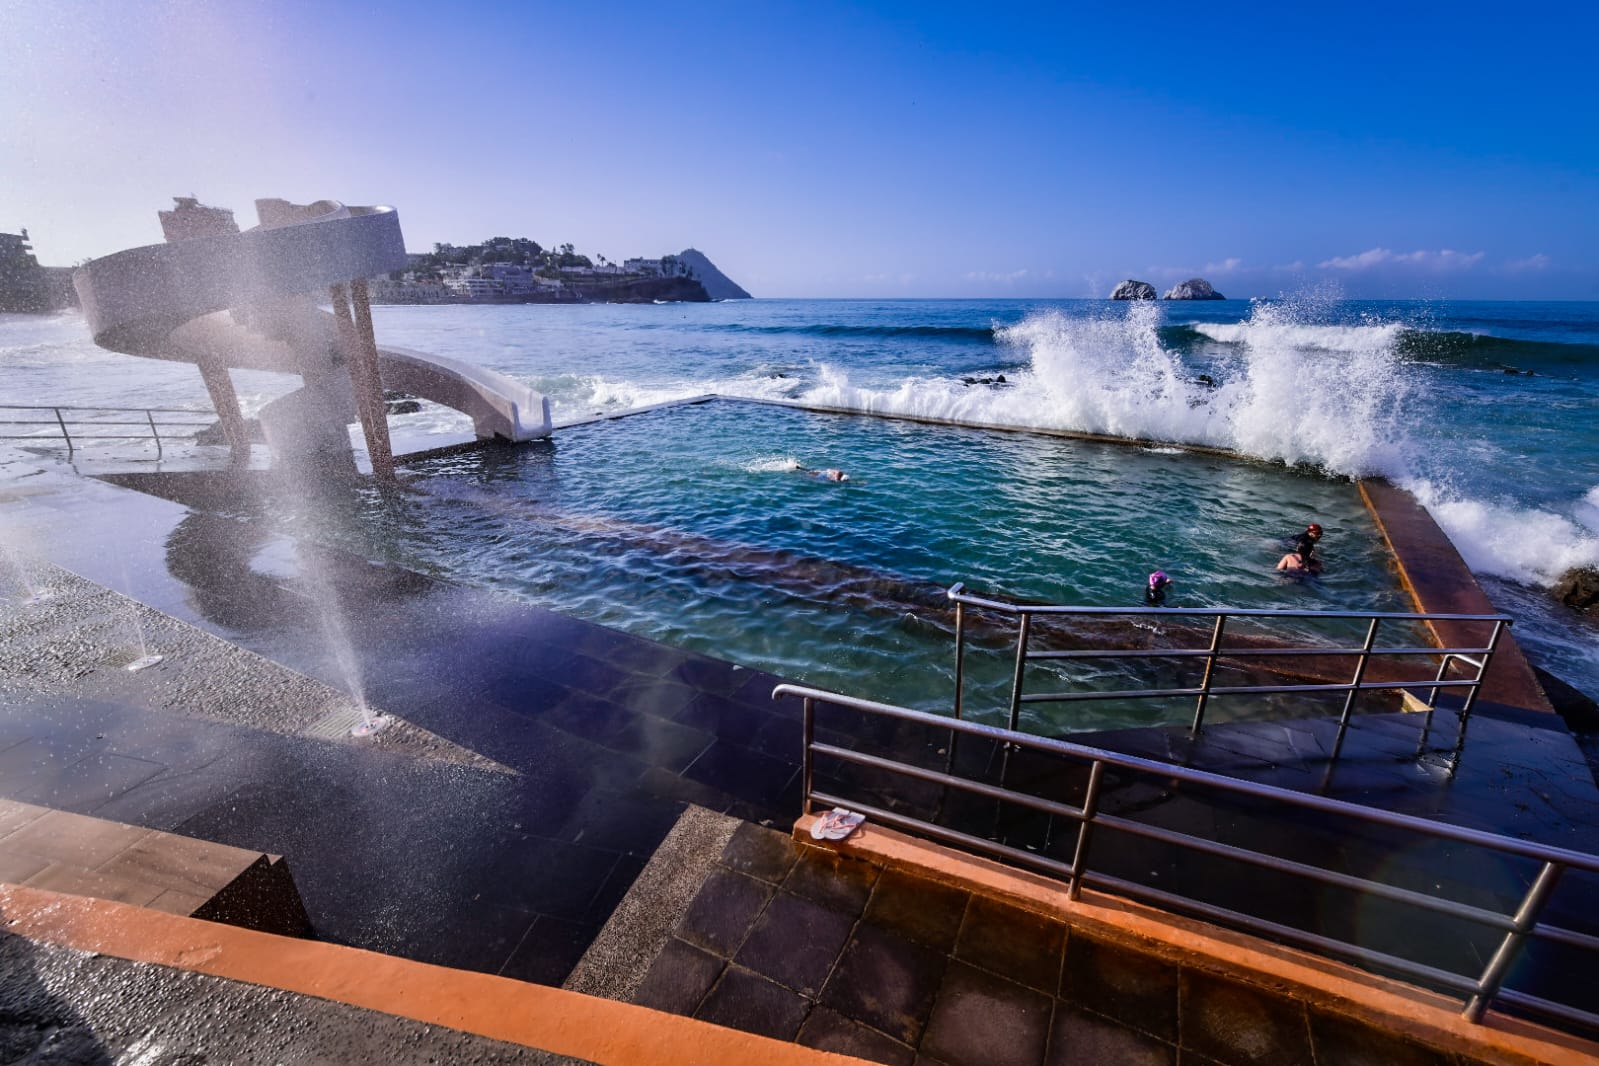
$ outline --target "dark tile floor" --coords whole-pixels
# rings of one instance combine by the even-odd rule
[[[7,501],[8,528],[25,530],[27,544],[55,563],[285,665],[348,691],[351,658],[370,702],[504,766],[509,774],[417,763],[378,751],[162,714],[157,699],[130,692],[126,706],[42,696],[9,705],[0,717],[0,794],[286,855],[320,936],[377,950],[552,983],[562,981],[688,801],[751,820],[792,820],[799,807],[797,749],[784,760],[760,745],[770,726],[795,722],[796,709],[771,703],[772,676],[645,641],[508,599],[281,538],[248,525],[90,480],[56,493]],[[351,655],[336,654],[321,616],[330,602],[338,603]]]
[[[1455,1060],[1230,980],[1154,960],[1069,931],[1063,923],[927,880],[795,845],[786,835],[747,824],[739,829],[633,998],[641,1004],[827,1050],[902,1066],[1091,1066],[1376,1061],[1443,1065]]]

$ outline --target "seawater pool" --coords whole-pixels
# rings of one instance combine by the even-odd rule
[[[713,400],[566,427],[546,442],[428,458],[409,465],[407,494],[365,494],[347,510],[279,498],[265,514],[291,531],[415,568],[498,589],[628,632],[853,695],[947,711],[953,694],[953,643],[945,588],[960,580],[976,591],[1026,600],[1098,606],[1138,606],[1148,571],[1161,568],[1176,580],[1173,606],[1279,607],[1317,610],[1409,611],[1383,543],[1353,483],[1259,462],[1176,450],[811,411],[747,401]],[[978,641],[969,663],[968,704],[981,717],[1003,706],[1013,650],[998,640]],[[1076,704],[1032,707],[1029,728],[1052,732],[1119,726],[1172,712]],[[1327,573],[1309,583],[1283,578],[1272,570],[1287,538],[1311,520],[1324,525]],[[836,484],[796,468],[843,468],[851,480]]]

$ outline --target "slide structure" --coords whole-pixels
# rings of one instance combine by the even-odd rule
[[[425,353],[378,345],[373,335],[365,279],[408,266],[398,216],[394,208],[347,206],[328,200],[300,206],[280,200],[257,200],[261,225],[240,233],[229,212],[180,198],[176,210],[160,214],[168,243],[130,249],[86,263],[73,277],[95,343],[110,350],[145,357],[196,363],[203,375],[230,443],[247,450],[247,432],[228,373],[233,367],[301,374],[305,387],[267,404],[259,416],[274,457],[351,465],[347,425],[361,420],[375,474],[393,474],[383,390],[396,390],[445,405],[471,416],[477,437],[520,442],[550,434],[548,399],[497,371]]]

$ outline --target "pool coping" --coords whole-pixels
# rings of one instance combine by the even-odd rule
[[[1358,489],[1394,559],[1401,582],[1420,613],[1443,614],[1499,614],[1437,522],[1413,494],[1379,477],[1356,481]],[[1500,703],[1555,715],[1556,711],[1511,632],[1505,631],[1501,637],[1484,680],[1481,697]],[[1430,622],[1429,627],[1440,646],[1481,641],[1482,634],[1460,623]]]
[[[0,883],[0,914],[5,915],[5,931],[38,942],[276,989],[609,1066],[652,1066],[663,1061],[693,1061],[718,1066],[758,1062],[772,1066],[824,1066],[864,1061],[636,1005],[479,972],[452,969],[328,942],[292,938],[164,913],[122,903]]]

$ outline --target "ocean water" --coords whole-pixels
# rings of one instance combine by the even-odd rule
[[[731,431],[670,413],[642,440],[722,440],[706,455],[669,453],[690,470],[722,456],[715,484],[743,486],[742,497],[703,496],[716,515],[743,515],[732,533],[699,516],[606,513],[657,535],[701,536],[927,582],[978,577],[1014,595],[1110,599],[1153,560],[1166,561],[1195,603],[1239,602],[1278,594],[1225,562],[1268,554],[1290,526],[1315,518],[1331,529],[1327,586],[1309,594],[1337,607],[1389,596],[1392,586],[1367,568],[1370,536],[1349,504],[1353,477],[1380,474],[1413,491],[1430,508],[1537,663],[1599,697],[1599,629],[1552,601],[1546,590],[1569,567],[1599,564],[1599,303],[1363,303],[1315,293],[1275,301],[1115,304],[1104,301],[744,301],[705,305],[376,307],[380,341],[484,363],[550,395],[557,423],[708,393],[955,420],[971,425],[1059,429],[1226,448],[1248,458],[1242,465],[1139,448],[1135,464],[1038,438],[928,429],[906,446],[922,456],[900,510],[926,498],[943,502],[891,535],[897,551],[874,556],[832,525],[798,548],[745,529],[765,513],[757,492],[774,483],[810,502],[873,499],[897,476],[873,469],[881,446],[835,420],[790,433],[782,422]],[[95,350],[77,316],[0,318],[0,403],[204,405],[196,371]],[[1091,505],[1128,519],[1100,522],[1078,545],[1093,566],[1065,567],[1046,531],[1005,542],[1003,567],[983,559],[957,565],[1000,519],[984,509],[995,499],[1047,498],[1075,475],[1099,489]],[[583,454],[590,498],[654,448],[621,444],[623,421],[557,433],[553,463],[568,502],[584,498],[566,458]],[[488,498],[538,508],[536,461],[524,470],[424,469],[430,491],[454,507],[486,507]],[[469,429],[452,411],[428,408],[391,422],[409,440],[451,440]],[[262,404],[294,384],[278,375],[235,373],[246,406]],[[857,485],[799,484],[794,464],[848,468]],[[473,551],[485,581],[514,584],[489,535]],[[939,548],[944,527],[965,527],[963,548]],[[767,650],[760,662],[787,669],[793,650]],[[590,590],[587,613],[606,619],[602,593]],[[618,540],[620,559],[648,549]],[[959,479],[964,493],[943,497],[946,479]],[[1195,517],[1206,510],[1227,514],[1226,523]],[[434,565],[449,567],[446,535]],[[1120,464],[1094,479],[1095,463]],[[780,554],[759,564],[782,570]],[[979,454],[1011,450],[1003,462]]]

